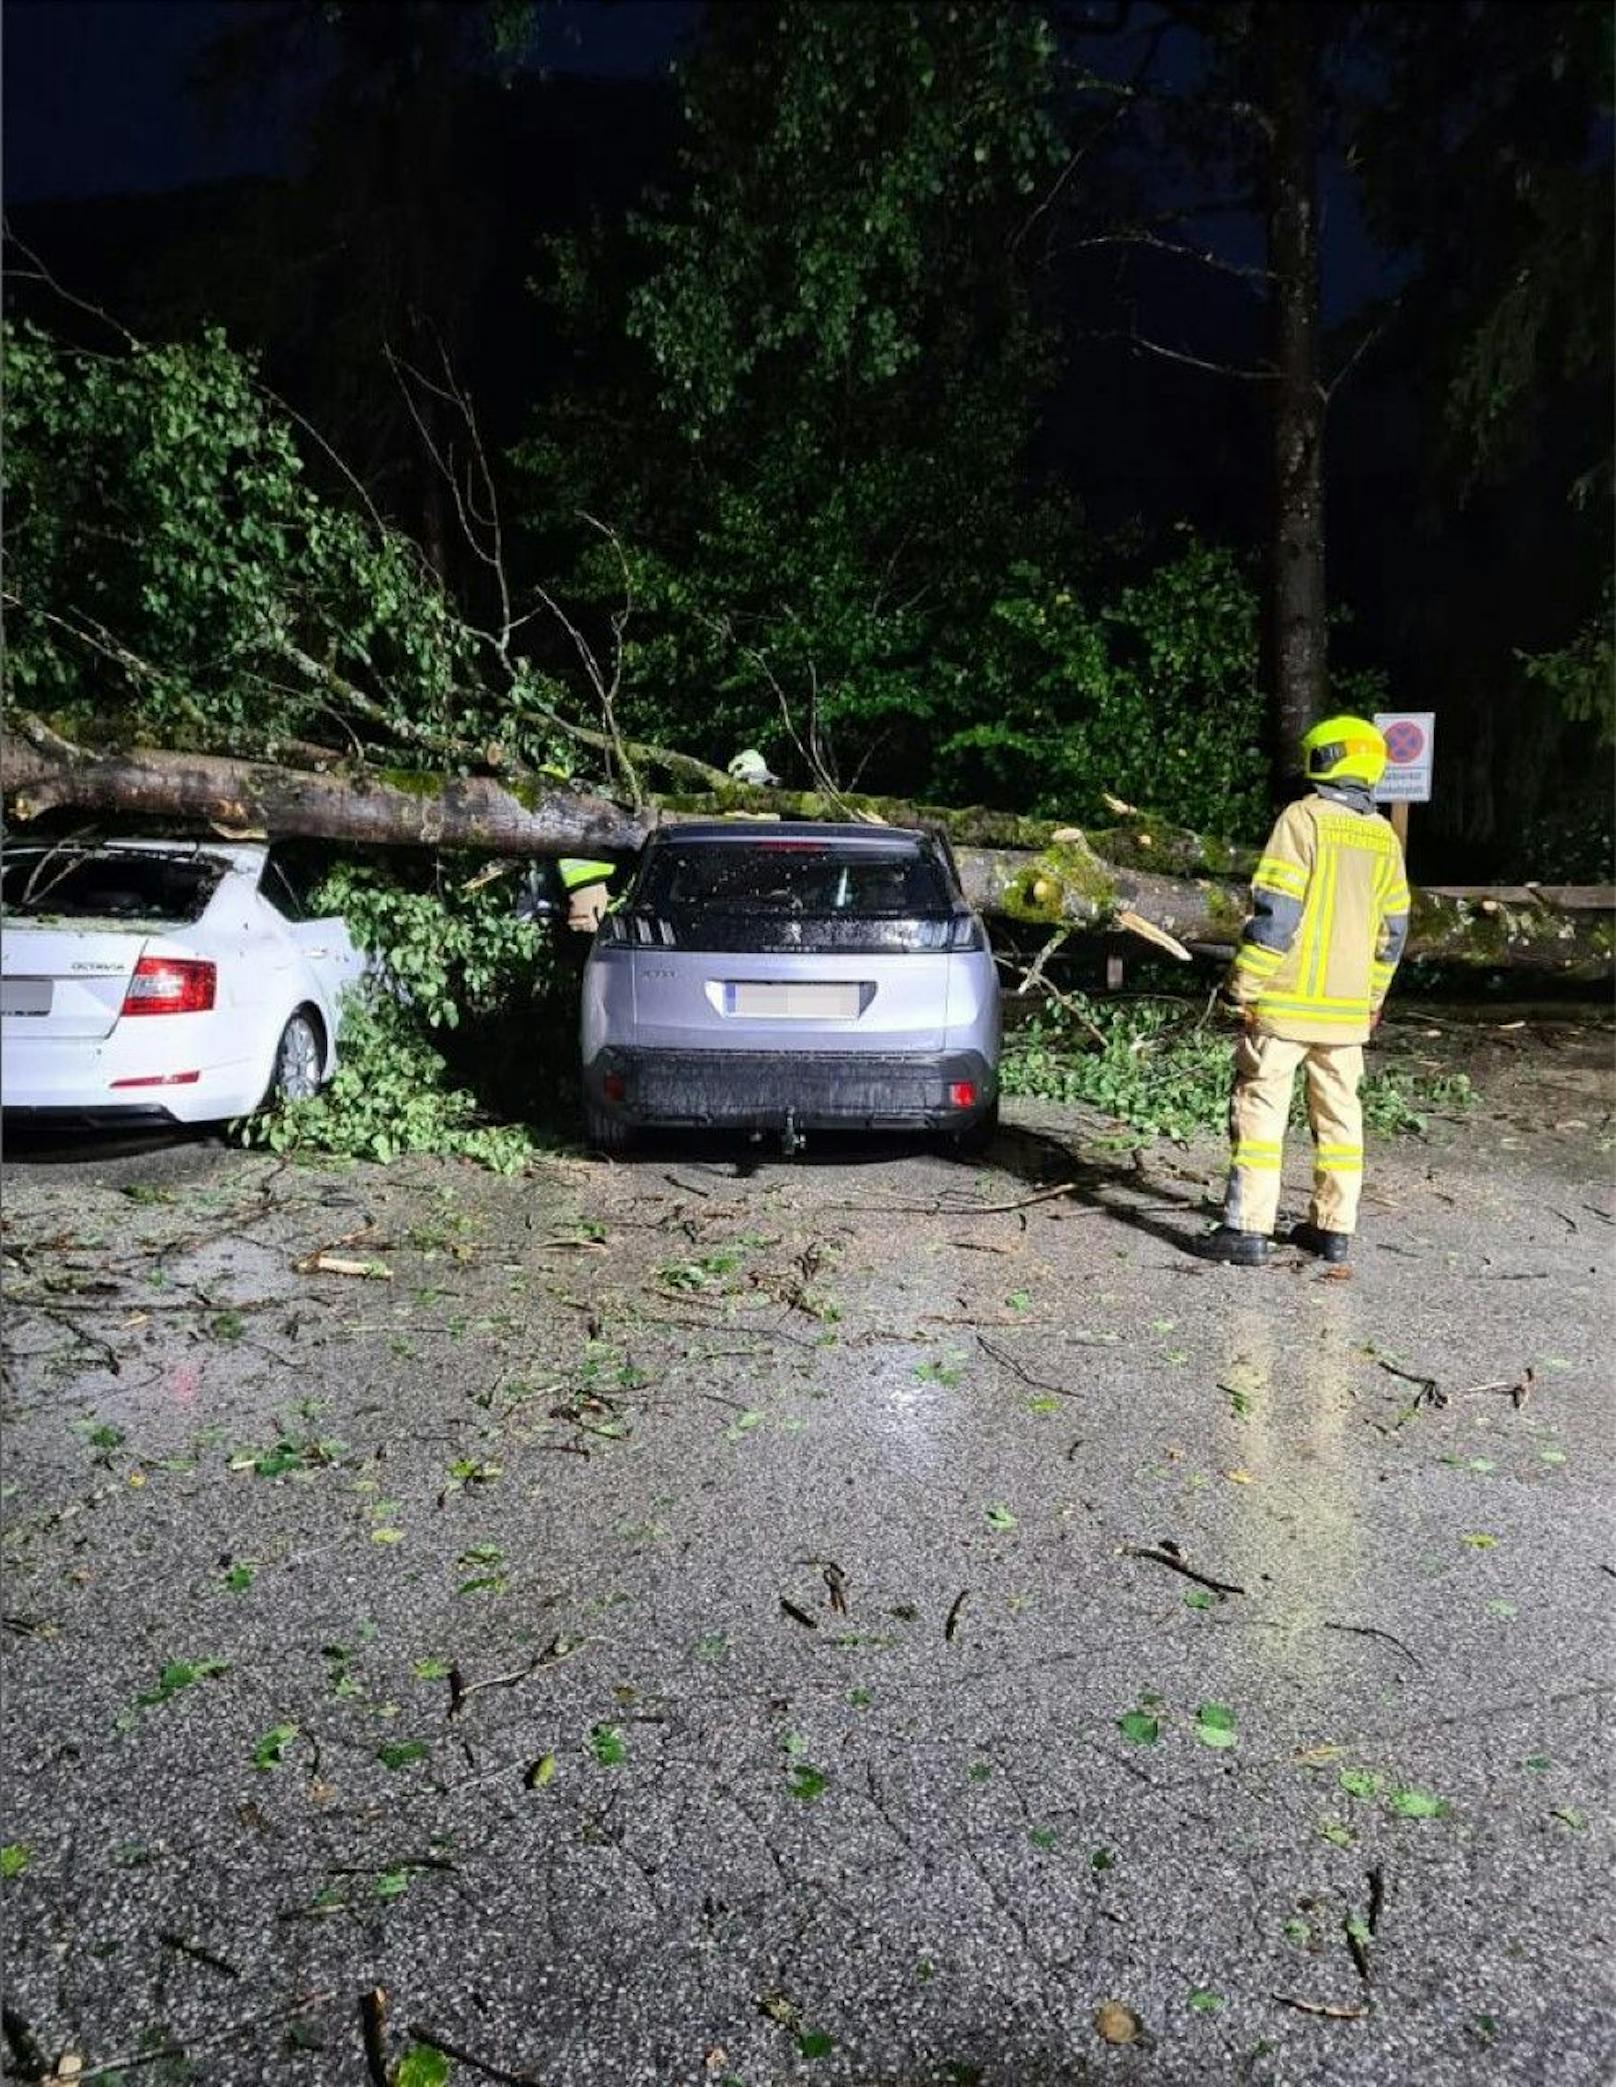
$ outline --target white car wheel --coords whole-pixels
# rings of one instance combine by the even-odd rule
[[[316,1097],[321,1084],[323,1056],[320,1040],[309,1017],[299,1012],[289,1020],[282,1033],[277,1047],[269,1097],[273,1102],[286,1103],[304,1101]]]

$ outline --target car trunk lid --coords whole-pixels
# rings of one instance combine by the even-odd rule
[[[0,938],[0,1034],[69,1039],[96,1039],[108,1035],[119,1018],[130,980],[142,954],[173,953],[154,940],[147,927],[73,925],[70,929],[10,920]]]

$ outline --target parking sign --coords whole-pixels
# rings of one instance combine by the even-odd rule
[[[1388,742],[1388,767],[1373,795],[1379,803],[1428,802],[1432,795],[1435,713],[1377,713],[1373,721]]]

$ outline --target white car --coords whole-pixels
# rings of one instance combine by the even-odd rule
[[[116,840],[8,847],[0,861],[0,1106],[9,1114],[119,1124],[141,1121],[205,1122],[247,1115],[268,1100],[310,1098],[334,1070],[342,997],[365,969],[341,918],[308,919],[266,843]]]

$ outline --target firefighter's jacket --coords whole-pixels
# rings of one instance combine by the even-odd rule
[[[1232,998],[1252,1011],[1257,1031],[1296,1041],[1350,1045],[1364,1043],[1405,948],[1410,902],[1401,847],[1389,822],[1375,810],[1366,790],[1326,786],[1285,809],[1269,838],[1252,881],[1252,910],[1232,967],[1228,989]]]

